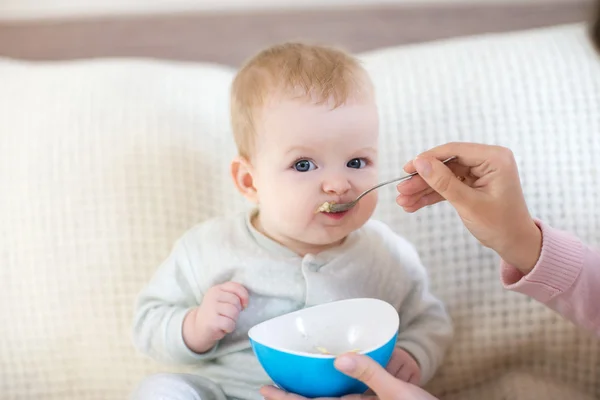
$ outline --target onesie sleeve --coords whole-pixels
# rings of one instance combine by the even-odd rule
[[[176,242],[170,254],[157,270],[148,285],[141,292],[136,299],[133,326],[133,341],[136,348],[141,352],[158,361],[175,364],[192,364],[212,358],[218,346],[217,345],[207,352],[202,354],[195,353],[185,345],[182,331],[184,319],[187,313],[199,305],[202,295],[194,271],[202,267],[198,263],[202,260],[191,260],[187,248],[188,237],[184,236]]]
[[[442,301],[433,295],[430,290],[428,275],[414,246],[389,229],[386,234],[386,240],[390,256],[387,265],[393,273],[389,279],[397,283],[394,288],[396,304],[398,308],[400,323],[397,346],[409,352],[418,363],[421,369],[421,385],[426,384],[434,375],[441,364],[453,337],[453,328],[451,320]]]

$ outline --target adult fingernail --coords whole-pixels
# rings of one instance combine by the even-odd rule
[[[432,171],[432,167],[430,162],[424,159],[420,158],[416,158],[414,161],[414,166],[417,171],[422,177],[426,178],[430,176]]]
[[[340,356],[335,362],[335,366],[338,370],[342,372],[349,373],[353,372],[356,367],[356,363],[352,358],[345,356]]]

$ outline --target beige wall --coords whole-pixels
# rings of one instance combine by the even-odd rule
[[[377,3],[386,4],[419,3],[512,3],[549,3],[556,0],[0,0],[0,18],[32,18],[41,17],[100,14],[160,12],[178,11],[229,10],[266,9],[283,9],[367,4],[372,5]]]

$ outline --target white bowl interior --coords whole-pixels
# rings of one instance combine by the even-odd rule
[[[315,356],[328,357],[350,351],[368,352],[380,347],[389,341],[398,330],[399,320],[397,311],[389,304],[383,301],[375,299],[349,299],[325,304],[304,309],[269,320],[255,326],[250,330],[249,335],[251,339],[263,345],[279,350],[294,353],[309,353]]]

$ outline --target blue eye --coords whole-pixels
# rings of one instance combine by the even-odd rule
[[[360,158],[356,158],[351,160],[347,163],[347,167],[349,168],[360,169],[365,167],[366,166],[366,162],[364,159]]]
[[[315,164],[311,161],[307,160],[300,160],[294,163],[294,169],[299,172],[306,172],[312,170],[316,168]]]

